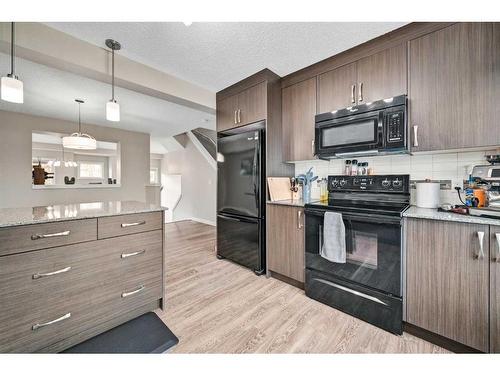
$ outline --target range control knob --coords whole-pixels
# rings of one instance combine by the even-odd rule
[[[337,179],[333,179],[331,182],[331,186],[334,188],[338,187],[339,185],[339,181]]]
[[[400,188],[402,185],[402,180],[397,178],[392,182],[393,187],[398,188]]]
[[[340,186],[343,187],[347,184],[347,181],[344,179],[343,178],[340,182]]]
[[[387,178],[381,182],[382,187],[387,188],[391,185],[391,183]]]

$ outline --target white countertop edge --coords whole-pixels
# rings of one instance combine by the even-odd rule
[[[402,216],[410,218],[417,218],[433,220],[449,221],[474,224],[495,225],[500,225],[500,219],[496,219],[483,217],[445,212],[438,211],[437,209],[427,208],[422,208],[414,206],[410,206],[407,210],[403,212]]]
[[[121,187],[121,184],[106,184],[78,185],[77,184],[71,185],[67,184],[69,185],[32,185],[32,189],[35,190],[40,190],[63,189],[93,189],[98,188],[96,189],[109,188],[117,188]]]

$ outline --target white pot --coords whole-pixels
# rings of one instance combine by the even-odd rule
[[[417,195],[416,202],[417,207],[426,208],[438,208],[440,204],[440,182],[417,182],[416,185],[416,191]]]

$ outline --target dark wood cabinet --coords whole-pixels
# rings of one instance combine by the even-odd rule
[[[356,67],[356,63],[351,63],[320,75],[318,78],[318,113],[323,113],[351,106],[356,105],[356,86],[357,82]]]
[[[500,226],[490,226],[490,352],[495,353],[500,353]]]
[[[486,146],[496,146],[500,144],[500,133],[499,129],[500,111],[498,104],[500,97],[500,25],[491,23],[458,23],[443,29],[410,41],[409,54],[409,93],[410,125],[413,129],[412,151],[444,150]]]
[[[274,272],[286,277],[297,281],[303,283],[305,279],[305,256],[304,217],[303,208],[299,207],[271,204],[267,204],[267,216],[269,221],[278,224],[267,227],[267,259],[269,271]]]
[[[283,157],[285,161],[310,160],[314,158],[314,132],[316,109],[316,77],[304,81],[282,89],[282,116],[283,138]]]
[[[410,323],[473,348],[487,352],[489,345],[489,258],[489,226],[485,225],[407,218],[405,222],[406,230],[406,260],[407,272],[406,297],[407,321]],[[481,254],[481,239],[483,249]]]
[[[261,82],[236,94],[217,100],[217,131],[222,131],[267,119],[267,82]]]
[[[357,104],[361,104],[405,94],[407,93],[407,44],[405,43],[400,45],[361,59],[357,63]]]

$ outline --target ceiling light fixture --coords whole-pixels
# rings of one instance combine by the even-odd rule
[[[119,122],[120,120],[120,107],[115,98],[115,89],[114,78],[115,80],[114,68],[115,64],[114,59],[115,51],[121,49],[121,44],[113,39],[106,39],[105,43],[107,47],[111,48],[112,56],[112,98],[106,105],[106,118],[108,121]]]
[[[184,25],[188,27],[192,25],[193,22],[191,21],[183,21]]]
[[[95,150],[97,147],[97,143],[94,137],[90,135],[81,132],[81,105],[85,101],[81,99],[74,99],[78,104],[78,125],[79,123],[78,131],[68,136],[62,138],[63,143],[63,147],[72,149],[89,150]]]
[[[20,104],[24,102],[23,87],[23,83],[15,74],[15,24],[13,21],[11,24],[11,71],[8,75],[1,78],[1,98],[2,100],[14,103],[20,103]]]

